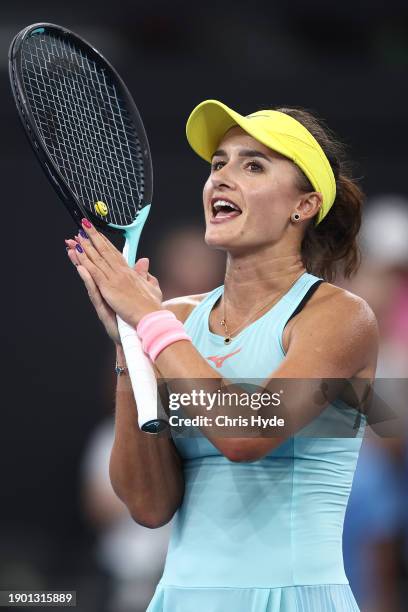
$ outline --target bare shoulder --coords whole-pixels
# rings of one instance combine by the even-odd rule
[[[362,298],[344,289],[328,283],[324,283],[321,288],[326,292],[322,294],[321,314],[329,319],[338,314],[340,317],[338,323],[342,322],[345,327],[350,326],[355,326],[354,331],[358,331],[368,333],[377,333],[377,321],[374,312],[366,301]]]
[[[321,284],[302,310],[298,315],[293,318],[293,328],[306,325],[315,325],[319,320],[321,324],[325,324],[348,331],[360,332],[376,332],[377,328],[377,323],[376,318],[371,308],[365,300],[358,296],[346,290],[326,282]]]
[[[209,293],[202,293],[204,294],[199,294],[174,298],[168,300],[163,303],[163,307],[173,312],[180,321],[184,322],[193,310]]]
[[[288,324],[289,328],[285,338],[288,349],[300,344],[311,343],[323,354],[327,354],[331,350],[348,361],[358,365],[355,369],[355,373],[375,369],[378,350],[378,327],[376,318],[371,308],[364,299],[346,290],[326,282],[321,284],[302,310]]]

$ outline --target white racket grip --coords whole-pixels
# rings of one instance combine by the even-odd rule
[[[121,339],[123,350],[126,358],[126,362],[138,411],[138,422],[140,429],[149,421],[163,419],[163,415],[158,416],[158,398],[157,381],[153,367],[149,359],[143,351],[140,339],[137,335],[136,330],[125,322],[119,317],[117,317],[118,328]]]

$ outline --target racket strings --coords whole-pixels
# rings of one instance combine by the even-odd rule
[[[144,161],[142,147],[123,98],[103,68],[71,43],[57,37],[35,35],[28,39],[23,47],[22,62],[23,81],[27,98],[40,131],[51,157],[58,167],[70,187],[84,206],[95,214],[94,203],[100,200],[107,204],[109,213],[101,219],[121,226],[130,224],[135,218],[142,201],[144,192]]]

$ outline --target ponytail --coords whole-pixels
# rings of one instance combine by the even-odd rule
[[[362,210],[364,199],[364,194],[352,176],[345,156],[344,147],[336,139],[330,130],[310,112],[303,109],[287,108],[279,108],[278,111],[288,114],[304,125],[312,134],[319,143],[326,155],[332,168],[336,181],[336,198],[330,210],[321,222],[316,226],[313,218],[307,227],[301,246],[302,259],[307,271],[328,281],[332,281],[338,272],[348,278],[356,273],[361,261],[361,256],[357,241],[357,236],[361,226]],[[314,191],[313,186],[299,168],[299,189],[305,192]]]

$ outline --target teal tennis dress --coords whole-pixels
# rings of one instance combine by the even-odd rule
[[[343,522],[364,429],[364,422],[360,421],[355,437],[313,437],[299,432],[260,460],[248,463],[230,462],[202,435],[195,437],[173,437],[184,462],[185,492],[183,503],[176,513],[164,572],[146,612],[359,612],[344,570],[342,548]],[[211,332],[208,323],[211,310],[223,292],[223,285],[212,291],[191,313],[184,325],[197,349],[219,373],[229,379],[266,379],[286,356],[282,344],[282,334],[287,321],[299,311],[322,280],[305,272],[284,296],[266,313],[236,336],[227,346],[222,337]],[[326,422],[342,420],[348,425],[356,423],[356,410],[337,399],[321,413]]]

